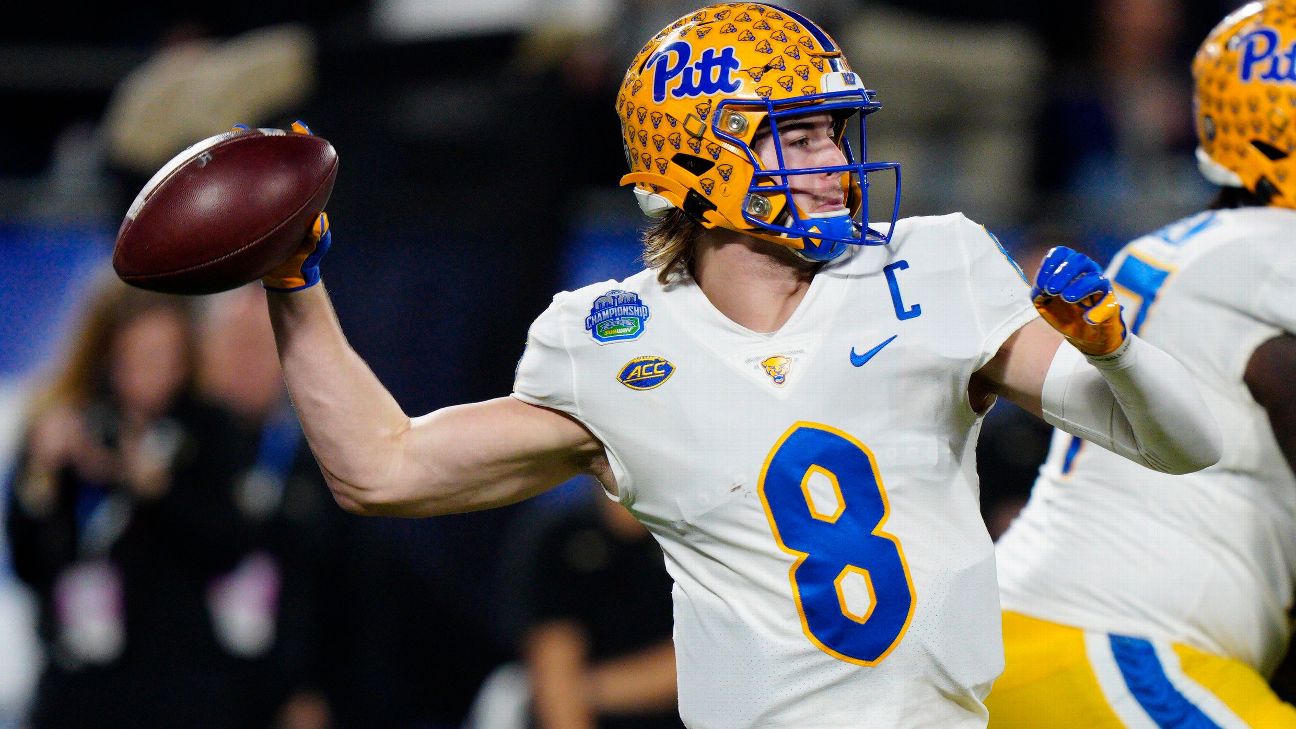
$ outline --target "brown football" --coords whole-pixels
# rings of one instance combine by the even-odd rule
[[[113,258],[114,271],[124,281],[136,287],[168,293],[195,295],[226,291],[257,280],[288,258],[308,232],[330,197],[339,165],[335,149],[324,138],[269,129],[253,129],[220,134],[192,145],[168,162],[147,182],[130,207],[117,234]]]

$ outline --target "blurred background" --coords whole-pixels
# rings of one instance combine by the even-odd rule
[[[156,695],[163,726],[181,726],[175,703],[204,707],[211,726],[450,728],[525,726],[526,666],[543,652],[542,627],[590,620],[541,603],[530,573],[564,568],[587,590],[620,559],[638,559],[634,529],[601,524],[593,487],[576,481],[531,502],[496,511],[415,521],[352,518],[332,505],[283,409],[255,291],[197,302],[177,313],[153,301],[124,305],[103,274],[122,215],[146,179],[179,149],[238,123],[282,127],[299,117],[338,148],[341,168],[329,210],[337,242],[325,265],[330,291],[351,342],[410,414],[507,393],[529,324],[556,291],[635,272],[640,215],[630,193],[615,186],[624,166],[613,105],[616,85],[641,42],[697,3],[672,0],[268,0],[260,3],[105,3],[0,27],[0,193],[0,452],[10,539],[0,543],[0,729],[24,726],[138,726],[107,698],[85,699],[90,718],[45,710],[82,694],[87,674],[114,674],[104,685]],[[885,108],[869,120],[870,159],[901,161],[905,175],[901,216],[962,212],[993,230],[1029,273],[1050,245],[1069,244],[1105,262],[1122,242],[1206,205],[1212,190],[1194,169],[1188,62],[1200,39],[1236,3],[1208,0],[1101,0],[1090,3],[784,0],[829,29]],[[1046,449],[1047,428],[1005,403],[990,414],[980,447],[984,515],[996,536],[1020,506]],[[150,330],[181,361],[177,384],[134,420],[115,378]],[[130,639],[134,592],[168,593],[172,579],[191,582],[195,624],[176,627],[171,645],[142,649]],[[224,495],[204,507],[189,500],[184,449],[157,450],[173,430],[180,440],[219,432],[229,478],[202,493]],[[33,448],[36,428],[101,440],[120,478]],[[604,539],[606,559],[594,565],[563,561],[571,542]],[[178,675],[197,666],[227,693],[186,696]],[[133,431],[161,465],[162,481],[129,464]],[[64,491],[14,486],[44,458]],[[100,359],[73,373],[74,348],[93,331],[101,335]],[[650,655],[660,634],[645,634],[635,646],[599,646],[594,656]],[[240,527],[199,540],[223,508]],[[114,404],[110,429],[91,416],[97,393]],[[110,509],[118,481],[130,484],[125,516]],[[124,562],[141,565],[104,573],[82,568]],[[86,382],[78,397],[49,383]],[[136,313],[94,320],[94,310]],[[148,650],[171,652],[149,663]]]

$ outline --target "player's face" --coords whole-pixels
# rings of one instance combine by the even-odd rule
[[[789,169],[833,166],[847,164],[844,153],[834,140],[834,124],[832,116],[827,112],[816,112],[779,121],[777,125],[783,158],[782,167]],[[795,203],[803,213],[816,214],[840,212],[846,210],[845,195],[840,171],[816,174],[794,175],[788,178]],[[771,169],[779,166],[773,135],[766,129],[755,136],[752,146],[766,168]]]

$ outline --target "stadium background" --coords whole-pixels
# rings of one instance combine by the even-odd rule
[[[410,414],[507,392],[528,325],[555,291],[634,272],[639,214],[629,193],[615,186],[624,166],[612,103],[623,68],[644,38],[694,4],[675,0],[373,0],[275,0],[255,4],[109,3],[0,27],[0,390],[0,465],[12,457],[24,395],[53,361],[91,275],[105,264],[123,211],[150,172],[185,145],[239,122],[278,127],[299,116],[338,147],[342,167],[331,204],[336,243],[323,268],[341,320],[355,347]],[[885,109],[870,119],[870,159],[898,159],[904,167],[903,216],[962,211],[996,233],[1029,273],[1045,248],[1063,242],[1105,261],[1122,241],[1204,205],[1211,191],[1193,168],[1188,62],[1198,41],[1233,4],[1203,0],[1118,0],[1058,5],[1027,2],[788,0],[832,31]],[[455,726],[484,676],[510,656],[496,592],[512,525],[541,509],[559,509],[585,492],[571,485],[531,503],[497,511],[417,521],[369,519],[359,526],[402,597],[404,622],[383,631],[373,650],[405,692],[389,688],[401,726]],[[1005,403],[991,412],[980,448],[984,513],[996,535],[1020,503],[1045,449],[1046,429]],[[35,668],[28,597],[7,572],[0,545],[0,728],[19,714]]]

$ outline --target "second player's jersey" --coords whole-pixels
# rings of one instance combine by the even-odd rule
[[[1268,674],[1282,657],[1290,632],[1289,614],[1296,563],[1296,481],[1277,446],[1264,410],[1255,402],[1242,378],[1255,347],[1282,332],[1296,332],[1296,212],[1271,207],[1203,212],[1131,243],[1117,255],[1107,271],[1124,306],[1127,323],[1141,336],[1171,354],[1193,374],[1222,431],[1225,443],[1219,464],[1198,473],[1175,477],[1154,472],[1058,431],[1027,506],[998,543],[1003,608],[1047,620],[1099,631],[1146,636],[1185,643],[1212,653],[1237,658]]]
[[[860,247],[818,272],[794,315],[775,333],[754,333],[723,316],[689,278],[663,287],[650,272],[561,294],[533,326],[517,375],[515,397],[573,415],[604,443],[622,501],[660,540],[672,579],[681,715],[692,729],[843,729],[847,727],[980,727],[986,722],[982,698],[1003,665],[992,545],[980,516],[974,450],[980,419],[967,404],[968,380],[1016,329],[1036,316],[1021,274],[985,230],[960,215],[900,220],[890,246]]]

